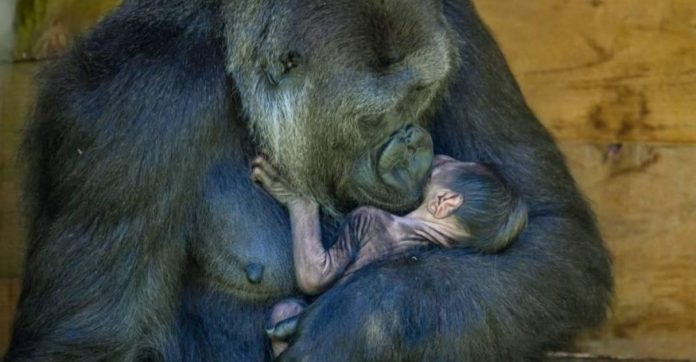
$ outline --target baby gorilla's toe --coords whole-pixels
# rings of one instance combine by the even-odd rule
[[[307,305],[304,301],[297,299],[286,299],[274,305],[271,314],[266,333],[270,339],[274,356],[278,357],[288,346],[287,340],[296,333],[300,315]]]
[[[284,320],[277,323],[271,327],[266,329],[266,333],[268,337],[272,340],[277,341],[284,341],[290,338],[297,330],[299,318],[298,316],[295,316]]]
[[[298,299],[286,299],[274,305],[272,310],[271,315],[266,332],[271,339],[278,340],[282,340],[286,339],[293,334],[297,327],[299,316],[308,305],[303,301]]]

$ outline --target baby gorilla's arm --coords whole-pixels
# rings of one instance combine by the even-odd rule
[[[331,285],[343,272],[351,260],[351,254],[336,245],[327,251],[323,246],[321,240],[321,231],[319,219],[319,208],[316,202],[305,199],[300,199],[288,205],[291,223],[293,242],[293,252],[297,285],[304,293],[312,295],[321,293]]]
[[[318,204],[309,198],[302,196],[292,191],[289,184],[265,158],[257,157],[252,163],[252,179],[258,182],[277,200],[286,206],[289,212],[291,224],[293,243],[293,251],[296,279],[299,288],[306,294],[319,294],[330,286],[343,272],[352,259],[352,255],[346,243],[337,242],[329,251],[324,249],[321,239],[321,229]]]

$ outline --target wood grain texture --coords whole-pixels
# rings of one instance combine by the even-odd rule
[[[120,2],[120,0],[17,0],[15,28],[15,42],[13,56],[14,60],[39,60],[57,56],[64,52],[74,38],[83,33],[107,12]]]
[[[19,201],[20,187],[20,180],[16,154],[20,140],[21,130],[33,99],[34,86],[33,77],[40,65],[36,63],[28,63],[6,64],[0,63],[0,277],[15,276],[19,273],[23,257],[23,242],[24,238]]]
[[[599,141],[638,141],[696,143],[696,0],[474,0],[478,10],[497,38],[530,105],[544,123],[559,139]]]
[[[9,345],[11,333],[11,328],[13,321],[16,302],[19,296],[21,288],[20,281],[17,279],[0,279],[0,357],[4,355],[4,352]]]
[[[588,353],[551,352],[549,352],[544,359],[544,362],[670,362],[685,361],[683,360],[662,359],[646,358],[616,357],[614,356],[605,356]]]
[[[613,258],[616,283],[616,294],[610,320],[604,329],[586,337],[580,345],[582,350],[601,354],[633,357],[696,358],[696,260],[696,147],[635,144],[617,145],[574,143],[563,143],[562,147],[574,175],[592,203]]]

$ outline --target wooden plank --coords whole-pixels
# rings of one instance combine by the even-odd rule
[[[531,107],[558,138],[565,140],[679,142],[696,143],[696,1],[690,0],[473,0],[485,22],[492,28]]]
[[[33,60],[49,58],[57,56],[64,52],[69,45],[72,39],[86,31],[107,12],[120,2],[120,0],[18,0],[16,12],[16,21],[14,55],[14,60]]]
[[[696,296],[696,167],[696,146],[663,146],[642,144],[610,145],[567,142],[561,145],[574,175],[593,205],[609,248],[613,256],[616,285],[616,294],[609,323],[600,331],[587,336],[580,345],[582,350],[604,355],[633,357],[676,358],[696,358]]]
[[[24,233],[23,234],[19,200],[20,180],[16,154],[20,139],[21,130],[32,101],[33,85],[33,75],[39,68],[41,64],[37,63],[29,63],[7,64],[0,63],[0,242],[0,277],[13,276],[18,275],[22,261]]]
[[[15,0],[5,0],[0,2],[0,61],[6,61],[11,60],[14,42],[14,28],[13,23],[15,8]]]
[[[668,361],[676,362],[680,360],[652,359],[654,358],[633,358],[609,356],[601,356],[588,353],[580,353],[558,352],[551,352],[546,355],[544,362],[670,362]]]
[[[10,333],[13,321],[16,303],[20,293],[21,287],[21,282],[17,279],[0,279],[0,356],[4,355],[4,352],[8,346],[11,334]]]

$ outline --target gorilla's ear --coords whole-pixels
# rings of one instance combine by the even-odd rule
[[[464,200],[462,195],[456,192],[446,189],[437,192],[431,199],[427,201],[427,208],[431,215],[437,219],[443,219],[453,214],[455,210],[459,208],[463,204]]]

